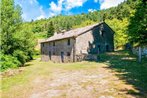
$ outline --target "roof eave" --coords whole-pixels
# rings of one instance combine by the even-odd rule
[[[74,38],[78,36],[71,36],[69,37],[63,38],[51,40],[49,41],[44,41],[40,43],[44,43],[51,42],[61,40],[70,38]]]

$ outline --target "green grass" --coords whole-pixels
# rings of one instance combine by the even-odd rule
[[[103,54],[100,56],[101,60],[101,62],[106,64],[109,65],[108,68],[113,70],[114,71],[118,72],[120,74],[117,74],[118,77],[123,80],[128,84],[130,84],[134,86],[134,88],[135,88],[139,91],[138,94],[138,95],[147,96],[147,58],[143,58],[141,63],[138,63],[137,61],[137,57],[133,55],[128,51],[118,51],[116,52]],[[128,93],[130,93],[129,91]]]
[[[12,97],[13,98],[27,98],[30,92],[31,93],[35,89],[39,89],[39,88],[38,85],[34,85],[33,82],[35,80],[38,78],[41,78],[41,80],[51,81],[49,79],[53,78],[52,77],[52,73],[55,71],[61,70],[63,71],[79,70],[83,69],[87,70],[91,68],[95,68],[95,63],[83,62],[73,63],[69,63],[65,64],[59,63],[46,62],[42,62],[37,59],[27,63],[26,66],[25,68],[24,66],[24,71],[21,73],[13,76],[7,77],[2,78],[0,88],[1,86],[1,90],[0,90],[2,94],[1,94],[3,98],[10,98],[11,95]],[[39,85],[39,86],[43,86],[43,84]]]
[[[37,78],[41,78],[41,80],[46,80],[51,79],[53,71],[54,72],[60,70],[64,72],[65,71],[73,71],[77,70],[89,71],[95,69],[95,70],[100,67],[105,67],[106,69],[113,70],[113,72],[116,72],[116,76],[120,78],[120,80],[127,82],[125,83],[131,85],[136,89],[138,90],[138,92],[132,91],[127,90],[128,94],[130,94],[140,96],[147,96],[147,59],[145,58],[144,58],[142,63],[140,63],[136,62],[136,57],[130,54],[129,52],[125,51],[118,51],[116,52],[108,53],[100,55],[100,62],[90,62],[86,61],[73,63],[59,63],[45,62],[41,62],[36,56],[36,59],[26,63],[26,65],[23,69],[25,70],[19,74],[13,76],[7,77],[2,78],[1,80],[2,84],[0,84],[1,90],[4,97],[5,98],[9,98],[12,92],[13,94],[13,98],[19,98],[16,96],[21,96],[21,94],[24,94],[31,93],[36,86],[32,85],[32,81],[33,81]],[[23,95],[24,96],[20,98],[24,98],[27,96]],[[108,66],[102,66],[106,64]]]
[[[6,77],[2,79],[2,85],[0,85],[1,89],[2,90],[6,91],[13,87],[14,86],[18,85],[22,85],[27,84],[27,83],[32,81],[32,80],[38,76],[44,76],[42,77],[49,76],[52,71],[55,70],[59,69],[66,70],[76,70],[85,69],[94,68],[96,67],[96,63],[92,62],[88,62],[84,61],[86,62],[69,63],[65,64],[64,63],[60,63],[44,62],[40,62],[40,61],[36,59],[37,60],[34,60],[30,62],[26,63],[26,68],[25,66],[24,72],[21,73],[11,77]]]

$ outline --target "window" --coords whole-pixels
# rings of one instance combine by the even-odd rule
[[[53,52],[53,55],[55,55],[55,52]]]
[[[44,47],[44,43],[42,43],[42,47]]]
[[[105,31],[103,29],[101,36],[104,37],[104,35]]]
[[[67,52],[67,56],[70,56],[70,52]]]
[[[55,46],[55,42],[53,42],[53,46]]]
[[[98,31],[100,32],[100,36],[104,37],[105,30],[101,29],[103,30]]]
[[[68,39],[67,45],[70,45],[70,39]]]

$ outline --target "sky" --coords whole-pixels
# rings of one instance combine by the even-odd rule
[[[24,21],[31,21],[33,18],[33,20],[37,20],[47,18],[61,14],[64,15],[73,15],[83,13],[93,12],[93,11],[105,9],[116,6],[125,0],[15,0],[15,4],[17,5],[17,4],[21,6],[22,10],[22,17]]]

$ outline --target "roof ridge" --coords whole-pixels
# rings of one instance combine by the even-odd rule
[[[69,30],[70,31],[66,31],[63,33],[59,33],[48,38],[44,41],[42,42],[46,42],[58,40],[66,38],[68,38],[80,35],[85,32],[89,30],[95,26],[99,25],[105,22],[99,22],[101,23],[97,23],[83,27]]]

